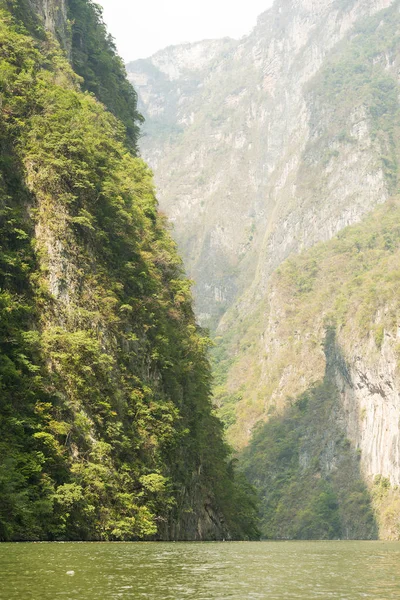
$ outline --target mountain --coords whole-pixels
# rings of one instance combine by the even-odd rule
[[[216,344],[214,352],[214,397],[231,443],[242,453],[242,466],[261,493],[263,533],[266,537],[400,537],[399,520],[400,446],[399,415],[397,267],[398,236],[399,94],[399,45],[400,22],[399,1],[316,0],[278,1],[260,17],[252,33],[238,41],[227,39],[173,47],[127,66],[128,76],[138,89],[139,105],[148,123],[139,146],[155,173],[162,208],[170,216],[189,276],[196,280],[195,303],[200,322],[211,328]]]
[[[125,70],[102,21],[99,7],[88,0],[5,0],[0,3],[0,396],[0,540],[56,540],[209,539],[257,537],[254,494],[241,474],[237,475],[210,400],[209,340],[196,323],[193,313],[190,287],[164,217],[159,213],[150,171],[136,152],[141,116],[137,110],[136,94],[125,77]]]
[[[196,282],[197,311],[203,323],[215,327],[226,310],[247,290],[256,287],[262,294],[270,272],[292,252],[321,240],[328,239],[346,225],[356,221],[377,203],[388,198],[381,166],[373,152],[354,154],[354,145],[347,149],[355,166],[346,170],[348,181],[340,182],[344,189],[339,189],[332,174],[325,168],[327,181],[319,181],[319,165],[309,174],[308,162],[318,150],[307,142],[327,139],[319,127],[328,128],[330,115],[307,87],[334,48],[360,19],[390,5],[390,1],[345,2],[324,0],[312,2],[278,2],[258,20],[258,24],[250,35],[237,42],[228,39],[168,48],[147,59],[127,64],[128,76],[136,86],[147,125],[141,143],[141,151],[154,170],[162,208],[166,210],[175,226],[176,237],[183,252],[188,271]],[[370,170],[367,196],[364,191],[367,183],[361,177],[362,169]],[[318,210],[313,195],[326,197],[326,201]],[[350,116],[357,124],[363,120],[362,113]],[[359,198],[349,211],[350,198]],[[371,161],[360,167],[360,160]],[[307,226],[301,226],[301,218]]]

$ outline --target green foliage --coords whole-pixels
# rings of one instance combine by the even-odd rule
[[[375,327],[375,342],[378,349],[381,349],[384,338],[384,328],[382,324],[379,325]]]
[[[149,170],[126,146],[125,127],[90,93],[81,91],[78,79],[54,40],[44,33],[40,39],[32,37],[5,10],[0,13],[0,89],[2,97],[0,124],[0,449],[0,539],[132,539],[168,537],[172,526],[192,510],[191,499],[195,491],[199,507],[211,502],[216,514],[224,515],[235,537],[255,537],[255,510],[240,476],[236,483],[221,425],[211,409],[207,336],[196,326],[191,304],[190,282],[184,279],[182,265],[157,206]],[[117,59],[111,50],[98,41],[105,37],[98,11],[91,3],[78,3],[76,21],[88,31],[87,43],[77,61],[87,52],[88,81],[99,82],[99,98],[105,102],[107,89],[121,99],[122,107],[107,105],[126,122],[131,147],[136,135],[121,112],[132,96],[114,69]],[[194,513],[187,536],[196,536],[199,514]],[[96,63],[92,45],[98,42],[100,55]]]
[[[342,410],[338,404],[336,387],[326,379],[294,402],[286,401],[279,416],[269,416],[268,422],[256,429],[248,449],[243,452],[243,464],[245,473],[261,495],[261,528],[263,536],[271,538],[336,537],[375,538],[378,529],[381,536],[393,539],[398,539],[399,490],[385,491],[385,483],[374,486],[372,495],[363,482],[358,465],[360,454],[345,438],[334,416]],[[394,351],[400,305],[398,296],[400,247],[400,209],[398,200],[393,199],[378,208],[359,224],[345,229],[331,241],[316,246],[282,264],[272,279],[271,285],[279,305],[287,307],[275,334],[281,342],[279,355],[272,357],[270,372],[277,371],[270,394],[275,393],[287,365],[293,369],[295,385],[299,386],[299,374],[306,356],[309,377],[316,377],[308,365],[324,365],[318,358],[321,351],[324,323],[328,330],[324,346],[329,371],[334,366],[346,380],[348,374],[345,360],[334,343],[335,325],[341,342],[350,356],[354,347],[366,347],[378,357],[384,343],[391,344]],[[324,465],[329,461],[323,454],[331,446],[337,468],[328,473]],[[294,330],[299,338],[295,354],[291,353]],[[229,404],[220,411],[225,415],[233,407]],[[236,405],[234,414],[240,415],[240,407]],[[244,399],[248,393],[247,385],[242,392]],[[366,418],[362,411],[359,419]],[[321,380],[324,372],[318,372]]]
[[[22,27],[24,31],[28,31],[32,35],[42,40],[46,38],[44,28],[37,14],[33,11],[29,0],[0,0],[0,9],[4,9],[10,11],[14,17],[18,26]]]
[[[262,533],[267,537],[373,537],[378,527],[381,535],[395,539],[398,534],[397,519],[398,492],[378,496],[383,485],[375,486],[372,498],[357,469],[358,452],[345,439],[332,418],[335,413],[337,391],[327,380],[306,394],[282,415],[273,417],[255,433],[249,448],[244,454],[245,473],[261,494]],[[283,349],[287,346],[290,332],[299,331],[302,346],[308,349],[308,360],[312,361],[314,354],[319,353],[320,342],[314,347],[306,333],[320,329],[322,323],[329,324],[325,348],[329,372],[331,359],[346,379],[346,363],[333,346],[333,323],[337,326],[341,341],[347,344],[347,352],[353,342],[366,344],[369,337],[376,353],[380,352],[385,339],[385,332],[396,332],[399,312],[398,294],[400,239],[400,210],[398,201],[392,200],[377,209],[359,224],[345,229],[335,238],[285,262],[273,278],[274,290],[290,307],[285,316],[284,330],[279,333]],[[334,455],[343,462],[329,476],[321,467],[321,454],[330,441],[336,449]],[[332,499],[331,508],[324,512],[318,504],[320,495],[327,487]],[[372,508],[377,513],[378,525],[373,525]],[[287,355],[278,357],[282,365],[288,364]],[[302,458],[305,447],[308,454],[308,464]]]
[[[379,526],[382,537],[392,540],[400,540],[400,490],[398,486],[392,486],[388,478],[378,475],[374,478],[372,493],[375,508],[379,517]]]
[[[331,148],[336,144],[357,142],[351,131],[352,125],[349,115],[361,110],[365,111],[371,128],[372,137],[380,146],[380,152],[383,170],[391,193],[396,193],[398,189],[398,154],[397,141],[399,137],[398,123],[399,109],[399,87],[396,75],[388,72],[387,64],[396,63],[400,33],[400,18],[398,2],[394,2],[391,7],[359,22],[349,39],[339,46],[309,86],[314,103],[324,106],[329,117],[327,121],[330,130],[319,136],[321,145],[329,141],[329,148],[314,148],[314,152],[324,154],[326,163],[340,154],[338,150]],[[311,127],[317,127],[317,123],[312,123]]]
[[[102,18],[102,12],[101,7],[90,0],[69,0],[68,5],[69,16],[72,26],[72,62],[74,69],[83,79],[83,88],[94,94],[126,127],[126,138],[129,146],[136,152],[139,133],[138,124],[143,120],[137,109],[137,94],[126,78],[125,66],[117,53],[112,37],[108,34]]]
[[[296,309],[293,313],[293,321],[311,322],[318,314],[346,329],[356,328],[362,337],[368,336],[372,331],[377,348],[380,349],[383,342],[385,328],[392,329],[398,311],[397,288],[400,275],[398,267],[398,257],[400,250],[400,208],[397,200],[393,199],[387,203],[379,207],[360,224],[347,228],[327,244],[320,244],[300,256],[290,259],[282,265],[276,277],[277,284],[296,300]],[[309,280],[309,289],[303,297],[299,297],[298,279],[313,268],[318,265],[317,274],[313,280]],[[386,306],[384,314],[378,319],[378,310]]]
[[[137,109],[137,94],[127,79],[124,63],[118,54],[112,36],[108,33],[102,18],[102,8],[91,0],[71,0],[67,3],[68,17],[68,24],[67,31],[55,31],[64,46],[64,50],[71,54],[71,60],[74,71],[81,77],[80,82],[84,91],[90,92],[112,112],[121,122],[125,129],[125,141],[130,150],[136,153],[139,134],[139,124],[143,123],[143,118]],[[27,31],[36,38],[44,41],[47,35],[40,19],[33,9],[29,0],[0,0],[0,8],[9,10],[13,15],[18,25],[22,31]]]
[[[242,452],[242,466],[249,479],[258,490],[261,497],[261,529],[263,537],[270,539],[305,539],[372,538],[377,535],[369,494],[358,470],[357,455],[345,441],[339,426],[335,421],[336,398],[337,394],[335,386],[327,379],[299,397],[283,415],[273,417],[265,424],[258,426],[248,448]],[[336,464],[333,469],[330,465],[333,460]]]

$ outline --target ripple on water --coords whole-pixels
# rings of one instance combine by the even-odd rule
[[[256,543],[153,544],[149,543],[123,544],[0,544],[1,600],[53,600],[61,597],[70,600],[106,600],[116,598],[127,600],[141,598],[148,600],[248,600],[360,600],[400,600],[400,544],[376,542],[264,542]],[[74,578],[65,574],[75,571]]]

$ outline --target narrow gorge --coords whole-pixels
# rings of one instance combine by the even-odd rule
[[[399,192],[400,4],[397,0],[276,0],[274,6],[259,17],[255,30],[240,40],[211,40],[164,49],[150,58],[127,64],[128,77],[138,91],[140,109],[146,120],[139,148],[155,173],[161,207],[170,216],[188,275],[195,280],[195,307],[201,323],[210,329],[213,337],[214,397],[230,443],[240,452],[242,468],[261,494],[261,531],[266,538],[400,538],[400,386],[399,279],[400,226]]]

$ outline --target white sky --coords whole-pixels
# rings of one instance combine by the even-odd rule
[[[271,0],[194,0],[95,0],[104,8],[104,20],[115,40],[120,54],[125,61],[148,57],[168,45],[197,41],[209,38],[219,38],[227,36],[237,38],[249,32],[256,23],[257,16],[273,5]]]

